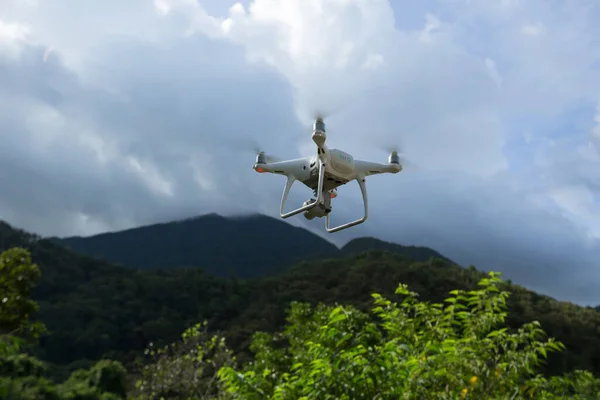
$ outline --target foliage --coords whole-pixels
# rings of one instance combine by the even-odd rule
[[[45,363],[30,355],[23,352],[24,345],[33,340],[37,339],[39,335],[45,332],[45,325],[30,320],[30,315],[39,308],[37,303],[29,298],[31,291],[40,275],[40,270],[32,261],[28,251],[21,248],[13,248],[0,254],[0,286],[3,299],[0,309],[0,379],[0,398],[5,399],[19,398],[25,400],[32,399],[71,399],[102,400],[121,399],[126,397],[125,383],[126,371],[118,361],[99,361],[90,371],[81,370],[74,372],[66,382],[57,384],[46,377],[48,369]]]
[[[38,308],[36,303],[28,297],[40,276],[40,270],[38,266],[32,263],[30,255],[25,249],[15,248],[3,252],[0,256],[0,335],[16,335],[28,338],[37,338],[44,330],[44,326],[39,323],[31,323],[29,318]]]
[[[362,311],[369,311],[371,293],[376,291],[385,296],[393,295],[395,288],[394,282],[405,282],[425,300],[440,302],[448,291],[456,288],[466,290],[473,289],[483,274],[477,270],[457,267],[441,261],[415,262],[391,253],[372,252],[346,258],[301,263],[281,276],[249,280],[214,278],[199,269],[183,268],[160,271],[133,271],[75,255],[47,242],[40,242],[34,254],[45,270],[35,296],[41,307],[40,317],[52,334],[41,338],[40,358],[65,367],[70,363],[82,364],[80,360],[97,360],[104,358],[119,360],[132,371],[149,341],[159,348],[178,339],[180,333],[197,321],[207,319],[210,332],[221,331],[240,360],[249,357],[250,336],[256,331],[277,332],[285,322],[285,307],[292,301],[332,304],[336,302],[353,305]],[[544,370],[553,375],[580,369],[600,373],[600,313],[592,309],[554,300],[510,284],[511,296],[508,300],[509,314],[505,320],[512,330],[531,320],[539,320],[550,335],[563,342],[568,350],[550,355]]]
[[[57,391],[62,399],[100,399],[105,400],[122,399],[126,397],[126,369],[118,362],[107,360],[101,360],[89,370],[78,370],[72,373],[69,379],[58,387]]]
[[[229,279],[213,277],[200,268],[171,268],[163,271],[137,270],[117,266],[71,252],[52,242],[13,228],[0,222],[0,244],[27,247],[43,273],[32,297],[41,306],[36,318],[47,325],[50,335],[40,337],[41,346],[34,354],[51,365],[50,372],[59,380],[65,380],[73,369],[89,368],[99,359],[112,359],[120,361],[131,371],[135,371],[142,360],[144,349],[150,341],[158,348],[177,340],[184,330],[198,321],[208,320],[209,332],[221,332],[240,362],[252,357],[248,350],[251,336],[255,331],[275,332],[283,328],[286,316],[285,307],[293,300],[312,304],[349,304],[366,313],[371,307],[371,293],[377,292],[385,296],[393,295],[397,282],[404,282],[424,300],[440,303],[451,289],[471,290],[484,275],[473,267],[462,268],[443,260],[427,260],[432,254],[411,253],[409,258],[389,251],[405,254],[406,248],[387,248],[388,252],[378,250],[340,258],[307,261],[287,269],[279,275],[254,279]],[[549,354],[547,364],[540,368],[549,376],[582,369],[600,374],[600,313],[595,309],[558,301],[507,282],[506,288],[512,293],[507,302],[509,312],[505,322],[511,332],[529,321],[538,320],[550,335],[565,344],[566,350]],[[365,243],[353,244],[353,252],[365,248],[382,248],[377,242]],[[171,254],[186,253],[190,249],[175,241]],[[229,241],[229,249],[219,254],[239,253],[238,241]],[[239,268],[254,268],[251,264],[243,262]],[[161,240],[167,240],[164,235],[155,235]],[[425,257],[418,262],[412,257]],[[302,244],[301,249],[311,248]]]
[[[210,336],[207,331],[206,322],[187,329],[182,336],[182,340],[156,350],[152,343],[146,351],[153,361],[144,367],[141,377],[137,383],[131,399],[148,400],[152,399],[175,398],[184,399],[219,398],[223,388],[217,377],[218,370],[225,366],[235,366],[235,358],[225,344],[224,338],[214,335]]]
[[[291,308],[288,323],[281,335],[256,334],[252,346],[256,359],[239,368],[224,366],[219,373],[227,391],[233,398],[248,399],[336,399],[493,398],[497,399],[522,398],[553,399],[563,398],[584,399],[600,398],[600,381],[588,373],[578,371],[566,377],[547,379],[535,371],[550,351],[561,351],[564,345],[552,339],[543,340],[544,332],[536,321],[524,325],[511,334],[502,324],[507,314],[506,300],[509,293],[500,289],[501,278],[492,273],[479,282],[481,289],[466,292],[454,289],[445,304],[418,301],[417,295],[401,283],[395,292],[404,297],[401,303],[395,303],[378,294],[374,294],[373,318],[351,306],[319,306],[313,310],[308,304],[294,303]],[[280,347],[281,340],[288,342],[289,346]]]
[[[37,310],[37,304],[28,297],[39,272],[25,249],[12,249],[0,255],[4,262],[0,281],[15,302],[0,310],[0,319],[6,326],[0,339],[0,398],[116,400],[128,396],[135,399],[181,398],[246,399],[380,399],[386,398],[505,399],[527,398],[544,399],[600,399],[600,380],[588,371],[576,369],[560,376],[543,376],[541,368],[550,353],[560,353],[566,346],[547,336],[537,320],[512,327],[505,325],[510,320],[508,288],[518,294],[520,289],[506,284],[494,272],[479,280],[477,289],[457,289],[450,292],[451,296],[438,302],[423,301],[404,283],[396,287],[395,293],[401,296],[401,302],[393,302],[380,292],[371,295],[371,312],[366,312],[362,299],[353,298],[354,304],[341,305],[328,302],[292,302],[284,329],[276,333],[255,332],[250,344],[251,358],[237,358],[225,344],[225,337],[209,332],[210,323],[197,324],[186,330],[179,341],[166,346],[151,346],[146,353],[152,360],[141,372],[135,389],[126,394],[126,371],[119,361],[100,360],[92,368],[75,370],[66,381],[57,384],[48,375],[48,365],[24,351],[27,341],[44,331],[44,325],[30,321],[30,312]],[[276,309],[265,306],[270,299],[285,302],[286,292],[273,298],[274,285],[281,285],[285,280],[274,278],[255,282],[258,291],[245,281],[214,281],[226,296],[238,296],[237,305],[256,296],[264,312],[274,312],[271,327],[278,326]],[[450,273],[446,263],[419,263],[418,271],[410,264],[404,273],[429,277],[428,287],[449,285],[450,279],[434,282],[431,277]],[[354,285],[363,285],[379,273],[389,277],[381,263],[347,267]],[[251,311],[246,317],[219,303],[224,297],[217,297],[212,307],[226,313],[230,324],[241,318],[257,318]],[[177,273],[162,273],[161,278],[171,277],[185,294],[193,281],[176,280]],[[306,266],[290,271],[290,277],[310,276],[315,270]],[[481,274],[473,269],[462,270],[462,286]],[[423,271],[426,267],[438,269],[439,274]],[[98,271],[87,271],[89,281],[94,282],[93,274]],[[375,252],[378,261],[387,256]],[[187,270],[188,277],[194,277],[193,271]]]
[[[90,400],[117,400],[126,398],[125,380],[126,372],[120,363],[112,361],[100,361],[89,371],[81,370],[75,371],[65,383],[56,384],[42,374],[47,371],[44,364],[32,357],[24,354],[15,354],[12,361],[16,369],[7,374],[5,369],[0,374],[0,398],[5,399],[16,398],[26,400],[42,399],[54,400],[77,400],[81,399]],[[6,366],[6,361],[3,357],[0,361]],[[32,365],[36,369],[31,369]]]

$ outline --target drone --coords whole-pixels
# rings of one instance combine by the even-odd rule
[[[337,149],[330,149],[325,145],[326,139],[326,127],[322,117],[317,117],[313,124],[312,140],[317,146],[316,154],[312,156],[289,160],[272,162],[263,151],[258,151],[253,169],[259,173],[269,173],[283,175],[287,177],[281,201],[280,216],[285,219],[301,213],[309,220],[325,217],[326,230],[331,233],[343,230],[365,222],[368,217],[368,201],[367,190],[365,181],[367,176],[386,173],[395,174],[403,170],[399,157],[398,152],[394,150],[390,152],[387,164],[359,160],[347,153]],[[330,226],[331,200],[337,196],[337,188],[353,180],[356,180],[361,190],[364,207],[364,214],[362,218],[333,227]],[[285,206],[291,187],[297,180],[312,190],[316,198],[312,198],[304,202],[302,206],[292,211],[284,212]]]

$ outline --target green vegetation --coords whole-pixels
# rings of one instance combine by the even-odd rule
[[[52,238],[54,242],[79,253],[103,259],[115,264],[141,269],[148,269],[182,267],[200,267],[212,275],[219,276],[254,277],[274,274],[286,267],[301,260],[314,259],[331,256],[339,252],[336,246],[307,230],[293,227],[282,221],[260,215],[234,218],[226,218],[213,213],[195,218],[141,227],[118,232],[112,232],[88,237]]]
[[[126,394],[125,383],[126,371],[120,363],[113,361],[100,361],[92,369],[75,371],[66,382],[59,384],[52,383],[47,377],[47,365],[26,353],[26,345],[35,342],[45,331],[44,325],[38,322],[32,322],[28,316],[37,309],[37,304],[29,298],[30,292],[40,275],[39,267],[32,263],[30,255],[25,249],[15,248],[0,254],[0,399],[36,399],[98,399],[107,400],[124,398]]]
[[[152,272],[113,267],[65,252],[55,247],[48,253],[37,250],[39,255],[55,260],[58,271],[53,274],[48,261],[46,268],[48,276],[59,275],[60,279],[42,278],[37,296],[41,309],[39,319],[47,325],[51,335],[42,338],[41,359],[70,369],[90,366],[96,359],[107,358],[119,360],[130,370],[138,368],[140,356],[149,341],[161,346],[176,340],[181,332],[198,321],[207,320],[210,332],[219,331],[226,337],[231,348],[239,357],[247,358],[251,335],[256,331],[277,332],[285,323],[285,310],[291,301],[300,301],[312,304],[350,304],[367,313],[371,305],[370,293],[376,292],[392,296],[397,282],[405,282],[426,301],[440,302],[451,289],[472,290],[483,275],[479,270],[456,267],[443,261],[417,262],[390,253],[372,252],[345,258],[309,262],[298,265],[280,276],[248,280],[227,279],[211,277],[199,269],[185,268]],[[539,320],[550,335],[565,343],[567,350],[550,356],[545,371],[553,375],[568,372],[578,368],[600,373],[600,314],[595,310],[553,300],[511,284],[507,325],[514,329],[531,320]]]
[[[576,370],[562,376],[545,377],[538,369],[550,353],[563,351],[564,344],[546,336],[538,321],[529,322],[513,330],[505,326],[509,293],[501,279],[494,272],[480,280],[476,290],[452,290],[449,297],[438,303],[420,301],[417,294],[401,283],[395,290],[401,301],[394,302],[377,293],[373,293],[371,311],[366,313],[351,305],[332,305],[291,302],[284,329],[276,333],[255,332],[252,338],[250,359],[240,361],[228,347],[224,337],[207,333],[207,323],[195,325],[185,331],[180,340],[157,349],[152,345],[145,351],[152,361],[143,368],[134,388],[126,389],[126,370],[116,361],[101,360],[89,370],[78,369],[63,383],[48,380],[46,364],[23,352],[23,345],[44,333],[44,325],[30,320],[29,314],[38,307],[28,296],[40,273],[25,249],[15,248],[0,254],[0,282],[4,295],[0,308],[1,333],[0,340],[0,398],[39,399],[156,399],[169,398],[192,399],[375,399],[397,398],[494,399],[532,398],[537,399],[595,399],[600,397],[600,380],[587,371]]]
[[[372,251],[343,257],[302,262],[279,275],[252,279],[216,278],[197,268],[173,268],[161,270],[138,270],[117,266],[68,251],[55,243],[0,223],[0,240],[9,250],[1,255],[0,292],[7,300],[0,305],[0,398],[10,398],[9,393],[25,393],[22,398],[123,398],[125,391],[133,398],[203,398],[301,398],[303,387],[311,385],[322,392],[304,393],[309,398],[369,398],[376,385],[386,388],[381,397],[423,398],[420,389],[437,398],[460,398],[463,389],[467,389],[466,398],[493,398],[526,398],[533,388],[534,398],[554,398],[550,394],[572,398],[598,398],[598,383],[594,375],[600,374],[600,314],[596,309],[553,300],[470,268],[462,268],[445,259],[412,260],[426,253],[405,256],[406,247],[394,248],[361,238]],[[473,309],[472,296],[479,296],[479,304],[495,304],[497,308],[484,306]],[[386,303],[398,291],[400,303]],[[541,328],[557,341],[545,340]],[[403,376],[402,383],[393,384],[392,377]],[[373,292],[381,294],[374,305]],[[504,374],[499,378],[494,365]]]
[[[101,358],[119,360],[130,370],[139,369],[141,353],[150,341],[159,346],[177,340],[181,332],[198,321],[207,320],[210,332],[219,331],[226,337],[231,348],[241,358],[247,358],[251,335],[256,331],[277,332],[285,323],[285,310],[291,301],[301,301],[313,304],[350,304],[365,312],[370,309],[370,294],[376,292],[392,296],[397,282],[405,282],[426,301],[440,302],[451,289],[471,290],[484,275],[473,268],[462,268],[443,260],[416,262],[408,257],[378,250],[336,259],[315,260],[301,263],[279,275],[254,279],[228,279],[214,277],[197,268],[173,268],[161,271],[137,270],[116,266],[68,251],[53,242],[0,223],[0,241],[7,247],[26,247],[43,272],[39,284],[34,288],[32,298],[41,306],[36,318],[45,324],[50,333],[40,339],[41,347],[32,350],[36,356],[52,365],[51,371],[63,380],[76,368],[89,368]],[[532,320],[539,320],[550,336],[555,337],[568,347],[564,352],[550,355],[545,371],[550,374],[560,374],[581,368],[600,374],[600,313],[593,309],[554,300],[511,284],[507,325],[514,328]],[[378,244],[370,243],[368,247],[374,248]]]
[[[250,362],[238,363],[226,346],[224,338],[216,336],[208,337],[198,324],[184,333],[182,341],[159,350],[148,349],[155,360],[137,383],[133,398],[142,399],[176,398],[253,399],[384,399],[392,398],[491,399],[533,398],[538,399],[597,399],[600,395],[600,381],[588,372],[578,370],[564,376],[548,379],[535,371],[550,352],[561,351],[564,347],[560,342],[544,338],[545,334],[536,320],[511,333],[503,324],[507,315],[506,302],[509,293],[500,289],[502,281],[493,273],[479,282],[480,289],[467,292],[455,289],[443,303],[418,302],[417,295],[401,283],[395,293],[404,297],[400,303],[393,302],[378,294],[373,294],[374,306],[370,316],[351,306],[326,306],[322,304],[314,308],[305,303],[292,302],[285,330],[273,335],[257,331],[250,346],[255,356]]]

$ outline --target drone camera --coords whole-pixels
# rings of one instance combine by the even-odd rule
[[[315,208],[305,211],[303,214],[306,219],[311,220],[315,218],[315,217],[320,218],[327,215],[331,212],[331,207],[329,207],[325,204],[323,202],[319,202],[319,204]],[[303,203],[303,206],[317,202],[312,198]]]

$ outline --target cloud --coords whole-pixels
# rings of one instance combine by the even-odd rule
[[[4,55],[6,57],[17,58],[20,54],[22,47],[26,44],[28,33],[29,33],[27,27],[17,23],[11,22],[13,23],[4,22],[0,20],[0,50]]]
[[[148,220],[180,217],[207,212],[213,208],[228,211],[228,204],[236,206],[245,195],[239,190],[244,179],[256,182],[256,175],[250,168],[253,156],[248,154],[246,165],[239,158],[239,151],[228,157],[226,144],[227,136],[243,135],[249,122],[255,126],[263,122],[265,134],[273,136],[277,123],[283,119],[294,120],[291,104],[285,98],[286,91],[279,89],[277,79],[258,71],[239,74],[226,63],[235,57],[235,50],[211,62],[201,59],[183,64],[176,62],[189,54],[213,51],[209,43],[190,42],[160,50],[135,42],[121,42],[106,48],[99,46],[94,50],[97,57],[106,52],[107,65],[97,65],[98,74],[92,68],[85,73],[95,83],[94,87],[86,85],[60,63],[58,55],[43,63],[44,47],[30,47],[19,61],[2,65],[2,86],[8,89],[2,102],[11,105],[0,118],[4,131],[9,133],[0,152],[3,172],[2,186],[9,194],[2,198],[5,212],[18,207],[13,213],[19,223],[49,233],[54,231],[64,233],[87,227],[79,225],[83,216],[105,229],[126,226]],[[264,101],[257,101],[247,94],[262,92]],[[96,88],[104,85],[119,88],[117,93]],[[135,73],[147,62],[151,64],[144,74]],[[124,62],[110,66],[115,56]],[[171,70],[175,75],[165,77],[164,70]],[[107,69],[111,70],[112,78],[102,75]],[[230,118],[219,118],[223,112],[229,112]],[[252,105],[252,110],[244,111],[245,105]],[[245,177],[235,173],[246,170]]]
[[[431,246],[459,262],[487,269],[499,269],[518,282],[559,297],[585,303],[600,303],[595,286],[600,280],[596,269],[600,228],[598,111],[600,78],[599,6],[590,1],[506,1],[500,2],[449,0],[416,2],[375,0],[256,0],[240,2],[182,0],[84,1],[27,2],[8,0],[0,20],[0,101],[5,106],[0,114],[0,186],[0,215],[16,225],[44,234],[85,234],[212,212],[231,213],[257,211],[277,216],[284,179],[252,172],[253,155],[242,148],[253,137],[268,151],[280,157],[296,157],[313,151],[309,138],[311,117],[318,111],[326,112],[330,145],[345,149],[360,159],[387,159],[380,147],[399,144],[415,166],[395,176],[379,176],[369,179],[370,221],[349,231],[324,236],[339,243],[358,235],[373,235],[398,242]],[[347,185],[334,202],[335,222],[344,222],[360,214],[360,195],[356,185]],[[300,216],[289,221],[323,233],[322,221],[305,221]],[[301,202],[310,192],[296,187],[292,201]]]
[[[497,92],[483,60],[466,53],[453,39],[452,28],[430,14],[423,15],[423,27],[409,31],[400,31],[395,28],[394,13],[389,2],[383,0],[374,2],[359,1],[287,2],[254,1],[246,10],[239,2],[232,6],[226,18],[209,18],[200,4],[187,2],[161,0],[159,9],[166,14],[180,13],[189,16],[188,32],[194,31],[241,45],[250,61],[274,66],[287,78],[293,88],[299,117],[307,120],[319,110],[339,111],[341,121],[337,121],[335,112],[329,123],[331,131],[348,132],[343,139],[351,152],[363,146],[354,140],[346,141],[363,135],[388,138],[402,134],[403,145],[417,159],[428,159],[429,167],[473,171],[464,160],[469,159],[481,165],[475,173],[490,174],[507,167],[501,152],[503,142],[495,112]],[[464,157],[454,157],[451,152],[460,150]],[[359,113],[370,118],[346,118]],[[364,68],[378,59],[377,68]]]

